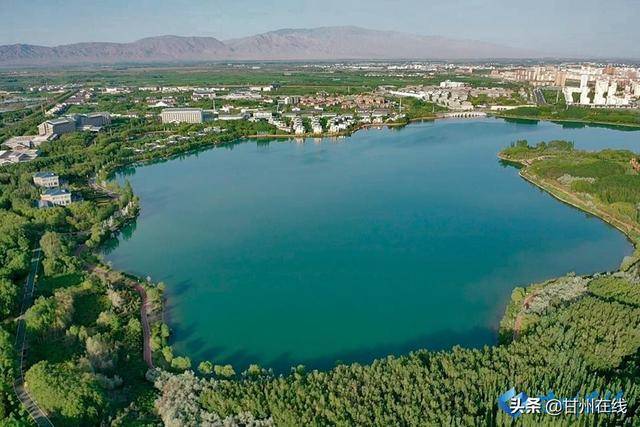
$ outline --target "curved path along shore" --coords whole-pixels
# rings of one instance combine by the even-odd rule
[[[150,328],[148,317],[148,300],[147,296],[146,291],[143,286],[137,283],[133,283],[133,287],[137,290],[141,298],[141,321],[143,329],[143,357],[149,368],[152,369],[154,368],[152,357],[152,353],[150,347],[150,341],[151,337]]]
[[[123,277],[107,268],[93,265],[88,265],[87,270],[96,274],[104,279],[107,283],[114,283],[121,279],[129,286],[135,289],[140,296],[141,300],[140,317],[143,330],[143,357],[147,365],[150,369],[154,368],[150,346],[151,335],[148,314],[148,299],[146,291],[142,285],[134,280],[126,277]],[[101,192],[110,198],[115,199],[119,197],[118,194],[99,184],[95,177],[89,180],[89,186],[97,192]],[[82,244],[76,250],[76,257],[88,249],[86,245]],[[111,231],[117,231],[114,227]]]
[[[632,223],[623,221],[615,217],[596,205],[588,206],[581,198],[559,186],[547,180],[539,178],[528,172],[526,168],[538,161],[543,160],[550,156],[541,156],[529,159],[515,160],[503,155],[499,153],[498,158],[505,161],[519,164],[522,168],[519,172],[519,176],[531,184],[546,192],[556,199],[573,207],[595,216],[606,222],[620,231],[627,236],[630,240],[634,241],[634,235],[640,235],[640,230],[637,225]],[[539,292],[533,292],[523,300],[520,310],[515,319],[513,331],[515,340],[519,338],[522,327],[524,312],[535,298]]]
[[[121,274],[102,266],[90,266],[87,270],[102,278],[105,282],[110,283],[124,282],[128,286],[135,289],[140,296],[141,300],[140,317],[143,330],[143,357],[147,365],[150,369],[154,368],[150,346],[151,335],[148,314],[149,305],[146,291],[142,285],[136,281]]]

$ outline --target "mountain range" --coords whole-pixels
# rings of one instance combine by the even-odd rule
[[[137,63],[212,61],[233,60],[246,61],[253,60],[274,61],[281,60],[298,61],[305,60],[388,59],[472,59],[541,57],[536,52],[481,41],[454,39],[436,36],[426,36],[390,31],[381,31],[348,26],[344,27],[326,27],[310,29],[284,29],[242,38],[221,41],[212,37],[201,37],[163,36],[146,38],[130,43],[92,42],[70,44],[51,47],[26,44],[0,45],[0,66],[36,66],[59,65]]]

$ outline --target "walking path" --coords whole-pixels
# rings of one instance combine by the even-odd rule
[[[148,315],[148,300],[147,296],[146,291],[143,286],[137,283],[132,284],[139,294],[141,298],[142,302],[141,307],[141,321],[143,328],[143,357],[149,368],[152,369],[154,368],[152,357],[152,352],[150,347],[150,343],[151,335],[149,322]]]
[[[38,248],[33,251],[33,257],[31,260],[30,271],[25,283],[21,305],[21,310],[16,333],[15,347],[20,356],[19,376],[14,383],[14,390],[18,398],[28,411],[30,415],[38,426],[53,427],[53,423],[49,419],[46,414],[37,404],[25,388],[24,377],[26,353],[27,348],[26,343],[26,325],[24,317],[25,312],[32,305],[36,278],[39,267],[42,254],[42,250]]]
[[[517,340],[519,338],[522,326],[523,317],[526,311],[529,307],[534,298],[538,295],[538,291],[536,291],[526,297],[523,302],[519,312],[514,322],[513,335],[514,340]]]
[[[96,274],[108,283],[115,283],[122,280],[129,286],[135,289],[140,296],[141,300],[140,318],[143,329],[143,357],[147,365],[150,369],[154,368],[152,357],[152,352],[150,346],[151,335],[148,314],[149,309],[148,304],[148,299],[146,291],[142,285],[136,281],[113,271],[105,267],[93,265],[88,265],[87,270]],[[119,195],[105,187],[98,184],[96,178],[92,178],[88,183],[95,191],[102,192],[109,197],[115,199],[119,197]],[[76,250],[75,255],[79,256],[88,249],[86,245],[82,243]],[[114,227],[111,231],[115,231]]]
[[[151,335],[148,314],[148,299],[146,291],[141,284],[134,280],[101,266],[91,266],[87,269],[103,279],[106,283],[114,283],[124,281],[125,284],[135,289],[141,297],[140,317],[143,330],[143,357],[147,365],[150,369],[154,368],[152,357],[152,352],[150,346]]]

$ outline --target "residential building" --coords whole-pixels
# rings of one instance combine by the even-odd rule
[[[319,119],[319,118],[315,116],[311,118],[311,124],[312,132],[317,135],[318,134],[322,134],[323,132],[323,128]]]
[[[40,207],[59,206],[66,206],[72,203],[72,195],[70,191],[66,189],[58,188],[49,188],[51,189],[44,190],[40,198]]]
[[[298,96],[285,96],[282,101],[286,105],[297,105],[300,101],[300,97]]]
[[[153,99],[148,99],[147,102],[148,107],[153,108],[171,108],[175,106],[175,101],[173,98],[167,97],[169,98]]]
[[[48,188],[52,188],[59,187],[59,176],[52,172],[38,172],[33,175],[33,180],[34,184],[40,187]]]
[[[448,80],[442,81],[439,85],[440,88],[460,88],[465,86],[466,84],[463,82],[459,82]]]

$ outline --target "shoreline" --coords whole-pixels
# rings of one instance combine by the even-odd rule
[[[406,122],[375,123],[362,123],[354,127],[353,129],[337,133],[330,133],[324,132],[321,134],[306,133],[301,135],[296,135],[288,133],[284,134],[247,135],[242,138],[257,139],[297,139],[320,138],[328,138],[349,137],[361,130],[372,128],[394,128],[403,127],[418,122],[442,120],[443,119],[448,119],[447,117],[429,116],[422,117],[411,119]],[[461,119],[479,119],[481,117],[470,117]]]
[[[623,233],[637,250],[640,240],[640,230],[631,230],[637,232],[636,236],[619,224],[615,218],[611,217],[605,212],[595,211],[577,201],[571,201],[572,195],[562,189],[550,188],[543,182],[538,182],[532,177],[525,174],[525,168],[530,164],[510,159],[498,153],[497,157],[503,161],[520,166],[519,176],[526,181],[549,194],[557,200],[600,219]],[[309,136],[290,135],[286,134],[280,138],[273,135],[265,135],[245,136],[233,141],[221,141],[215,144],[207,145],[180,153],[165,157],[143,161],[132,162],[119,166],[113,173],[122,168],[129,167],[134,167],[170,160],[178,156],[187,155],[194,152],[242,142],[243,139],[282,139],[309,138]],[[357,131],[374,127],[386,127],[390,128],[407,126],[412,123],[448,119],[447,117],[424,117],[413,119],[406,123],[365,124],[356,128],[345,134],[338,134],[317,136],[318,138],[345,137],[354,135]],[[100,259],[101,263],[111,270],[136,277],[140,282],[145,282],[141,277],[114,268],[110,265],[105,263],[101,252],[102,244],[92,252]],[[162,323],[166,324],[165,310],[167,301],[166,297],[162,291],[161,296],[161,319],[157,319]],[[121,232],[122,228],[113,231],[112,235],[114,239]],[[478,116],[468,118],[455,118],[465,120],[477,120]],[[153,356],[158,353],[153,351],[149,360],[153,363]],[[505,119],[504,117],[487,115],[491,118]],[[537,121],[550,121],[552,120],[537,119]],[[144,347],[149,347],[148,341]],[[139,213],[132,220],[137,219]],[[623,270],[620,266],[617,271]],[[194,367],[190,368],[195,371]]]
[[[631,128],[634,130],[640,130],[640,124],[629,124],[613,122],[600,121],[596,121],[580,119],[562,119],[544,118],[532,116],[513,116],[501,114],[491,114],[490,117],[505,119],[520,120],[536,121],[537,122],[542,121],[556,123],[572,123],[588,125],[597,125],[627,128]]]
[[[601,211],[597,206],[593,207],[586,206],[581,200],[566,190],[550,184],[543,180],[538,180],[530,174],[526,174],[526,168],[532,164],[532,162],[520,161],[508,158],[500,153],[497,156],[500,160],[521,166],[518,175],[527,182],[544,191],[559,201],[565,204],[598,218],[623,233],[633,245],[636,249],[640,244],[640,230],[617,219],[606,212]],[[635,236],[633,232],[637,233]]]

